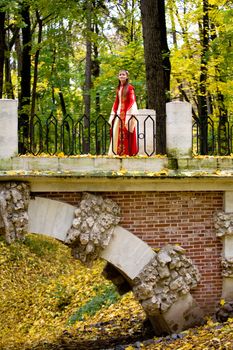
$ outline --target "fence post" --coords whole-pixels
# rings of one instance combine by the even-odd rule
[[[0,99],[0,159],[7,159],[18,154],[18,115],[17,111],[18,101],[11,99]]]
[[[186,158],[192,156],[192,107],[190,103],[178,101],[166,103],[167,124],[166,125],[167,152],[168,156],[176,158]]]
[[[141,155],[154,155],[156,152],[156,141],[155,137],[156,133],[156,115],[155,110],[149,109],[138,109],[138,112],[136,116],[138,120],[138,133],[139,137],[138,142],[139,151],[138,154]]]

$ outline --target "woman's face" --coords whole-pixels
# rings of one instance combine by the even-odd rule
[[[124,84],[128,78],[128,74],[124,71],[120,71],[118,75],[119,81],[120,79],[121,84]]]

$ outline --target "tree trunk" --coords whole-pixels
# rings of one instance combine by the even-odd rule
[[[31,56],[30,52],[31,46],[31,30],[30,19],[29,6],[22,3],[21,15],[25,25],[22,29],[22,42],[23,46],[22,51],[22,60],[21,83],[20,85],[21,89],[20,101],[19,105],[21,109],[20,112],[20,124],[23,125],[23,134],[26,139],[29,134],[29,116],[30,100],[31,92],[30,94],[31,85],[30,87],[31,79]]]
[[[18,64],[17,65],[17,78],[19,82],[20,80],[22,68],[22,50],[20,38],[20,34],[19,32],[15,42],[15,49],[17,57]],[[21,93],[19,88],[18,90],[18,97],[19,103],[21,100]]]
[[[5,58],[5,87],[6,97],[9,99],[14,99],[13,85],[12,83],[11,74],[10,59],[8,54]]]
[[[163,11],[164,5],[164,0],[141,0],[141,9],[143,33],[146,74],[146,79],[148,102],[148,108],[156,110],[156,152],[162,154],[166,154],[166,92],[165,90],[169,80],[165,76],[165,72],[163,66],[164,61],[162,52],[166,46],[160,41],[165,39],[166,28],[161,28],[161,25],[165,26],[165,19],[160,17],[166,15]]]
[[[66,115],[66,107],[64,98],[63,93],[62,91],[59,91],[59,97],[61,105],[62,113],[64,118]]]
[[[89,119],[90,115],[91,99],[90,95],[91,83],[91,55],[92,51],[91,44],[91,37],[90,39],[91,31],[91,11],[89,6],[87,13],[87,28],[86,47],[86,55],[85,74],[84,94],[84,101],[85,110],[84,112],[85,114]]]
[[[97,45],[95,41],[93,51],[94,55],[92,63],[92,74],[94,78],[98,78],[100,75],[100,69],[99,54],[99,50]],[[96,92],[96,96],[95,100],[96,104],[96,115],[99,115],[100,113],[100,96],[98,92]],[[99,33],[98,24],[95,24],[95,30],[94,30],[97,36],[99,35]]]
[[[5,51],[5,31],[4,27],[5,21],[5,12],[0,12],[0,99],[2,99],[3,95],[3,81],[4,73],[3,75],[4,69]]]
[[[202,46],[201,59],[200,76],[199,87],[198,104],[198,108],[200,124],[200,153],[203,155],[208,154],[208,118],[207,95],[206,91],[207,69],[207,56],[209,40],[208,36],[209,32],[208,4],[208,0],[203,0],[203,21],[201,37],[202,37]]]
[[[162,57],[162,61],[164,73],[165,84],[166,98],[166,102],[170,102],[170,96],[169,98],[170,92],[170,75],[171,71],[170,56],[170,51],[168,47],[167,38],[166,24],[165,15],[165,2],[163,1],[158,1],[158,8],[160,25],[161,37],[161,43]]]
[[[174,13],[174,0],[167,0],[167,6],[171,23],[171,27],[173,42],[174,47],[177,49],[177,42],[176,27],[176,23]]]
[[[89,153],[90,147],[90,140],[89,135],[90,121],[91,99],[90,91],[91,89],[91,70],[92,58],[91,56],[92,52],[91,33],[92,29],[91,22],[91,15],[92,5],[91,0],[87,0],[86,3],[86,58],[85,72],[84,95],[84,112],[85,116],[84,121],[84,126],[86,130],[85,132],[85,136],[83,142],[84,153]]]
[[[40,46],[42,39],[42,34],[43,22],[38,11],[39,10],[36,10],[36,14],[38,25],[38,37],[37,44],[38,42],[38,47],[35,54],[34,63],[34,70],[33,83],[32,90],[31,109],[31,117],[33,117],[35,113],[36,101],[36,92],[38,76],[38,68],[39,60]]]

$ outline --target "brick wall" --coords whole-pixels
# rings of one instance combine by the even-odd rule
[[[191,192],[113,192],[95,193],[101,195],[106,198],[111,198],[121,206],[122,218],[120,225],[136,235],[153,247],[160,247],[169,243],[173,244],[178,243],[186,249],[186,253],[198,267],[202,277],[199,286],[191,293],[207,314],[215,311],[216,304],[219,302],[221,295],[222,282],[221,277],[220,258],[222,247],[221,240],[216,238],[213,223],[213,215],[215,211],[223,210],[223,192]],[[46,193],[33,193],[36,195],[63,201],[77,206],[81,198],[81,193],[77,192],[50,192]]]

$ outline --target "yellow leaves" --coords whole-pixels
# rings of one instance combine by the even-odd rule
[[[145,172],[146,175],[150,177],[151,177],[167,176],[168,174],[168,169],[164,168],[157,172]]]
[[[64,152],[61,152],[56,155],[59,157],[65,157],[65,156]]]
[[[209,317],[208,316],[207,322],[207,326],[210,327],[214,326],[215,322],[212,320],[214,319],[212,319]]]
[[[119,176],[122,176],[126,174],[127,172],[127,170],[123,168],[119,171],[115,173]]]
[[[157,253],[162,249],[160,248],[156,248],[158,247],[154,248],[153,247],[153,251],[157,252]]]
[[[1,263],[0,286],[0,323],[1,327],[0,348],[13,350],[38,349],[34,344],[45,344],[44,350],[49,350],[49,344],[59,347],[61,341],[65,342],[67,349],[71,341],[73,345],[82,341],[98,341],[103,339],[120,338],[142,334],[142,325],[145,318],[145,314],[141,306],[135,300],[131,291],[125,295],[115,304],[111,304],[108,308],[104,305],[93,315],[85,314],[84,321],[78,320],[75,324],[68,326],[68,320],[76,311],[88,303],[110,285],[101,275],[105,262],[97,261],[92,269],[87,269],[70,256],[70,249],[52,239],[37,235],[28,235],[24,243],[14,243],[9,246],[0,240],[0,259]],[[144,345],[142,336],[140,348],[147,350],[189,350],[193,349],[202,350],[207,349],[232,350],[233,336],[233,319],[221,325],[208,318],[204,326],[182,332],[182,338],[176,340],[164,338],[154,344]],[[131,350],[135,348],[134,344],[126,346],[126,350]],[[220,299],[220,305],[224,306],[225,300]]]
[[[225,304],[225,300],[223,299],[221,299],[219,304],[222,306],[226,305]]]
[[[26,172],[23,170],[9,170],[5,172],[7,174],[5,175],[14,176],[21,175],[25,175]]]
[[[139,331],[145,316],[141,307],[134,299],[132,293],[128,293],[115,304],[110,305],[108,309],[103,305],[97,313],[91,316],[85,315],[85,321],[78,321],[72,326],[68,326],[68,320],[74,312],[95,298],[97,294],[101,294],[104,287],[111,285],[101,275],[104,265],[104,261],[97,261],[92,269],[86,268],[71,257],[70,249],[53,239],[37,235],[28,235],[24,243],[14,243],[9,246],[0,240],[0,259],[1,263],[0,286],[0,319],[1,329],[0,348],[19,350],[34,348],[33,344],[43,342],[55,344],[68,329],[72,337],[77,337],[77,341],[98,339],[103,336],[107,337],[112,336],[126,335]],[[107,323],[104,327],[96,327],[101,322]]]
[[[233,154],[231,152],[231,155],[223,156],[221,156],[217,155],[219,156],[207,155],[198,155],[194,154],[193,157],[193,158],[198,159],[226,159],[233,158]]]

